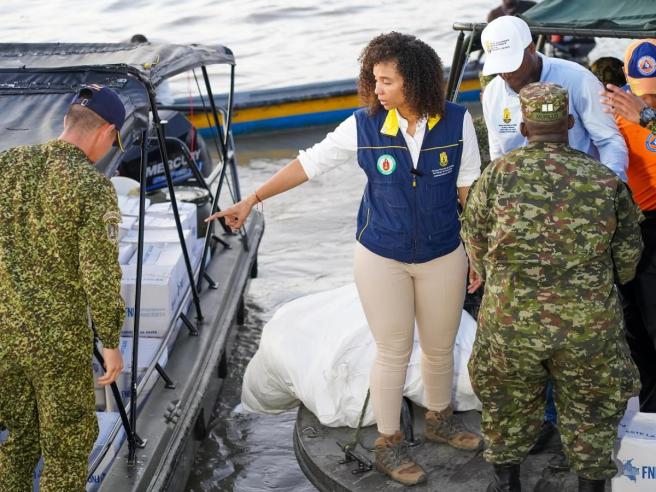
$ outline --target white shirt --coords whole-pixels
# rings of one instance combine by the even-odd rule
[[[574,127],[569,130],[569,143],[571,147],[589,154],[597,158],[623,180],[627,180],[628,151],[624,140],[617,127],[613,117],[604,111],[599,99],[599,93],[603,88],[597,78],[588,70],[573,62],[547,57],[540,54],[543,63],[540,81],[555,83],[566,89],[569,95],[569,111],[575,120]],[[487,86],[483,94],[483,111],[488,132],[491,161],[527,143],[527,139],[521,135],[519,128],[522,118],[519,97],[506,83],[501,77],[496,77]]]
[[[311,179],[339,166],[348,163],[357,163],[357,125],[355,116],[351,115],[321,141],[310,148],[300,152],[298,158],[308,178]],[[470,113],[466,110],[463,121],[463,149],[457,182],[457,187],[469,187],[480,175],[481,161],[475,131]],[[417,121],[414,135],[407,134],[408,122],[397,112],[400,130],[409,149],[414,167],[417,167],[420,152],[426,129],[427,121],[425,117]]]

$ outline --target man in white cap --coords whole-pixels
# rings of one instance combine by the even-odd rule
[[[599,93],[603,88],[597,78],[587,69],[573,62],[547,57],[537,52],[528,25],[522,19],[512,16],[502,16],[489,23],[482,33],[481,40],[486,54],[483,75],[499,74],[488,85],[483,96],[483,112],[488,129],[491,161],[517,148],[527,144],[527,140],[519,131],[522,119],[518,92],[531,82],[552,82],[564,87],[569,92],[569,112],[575,119],[574,126],[569,131],[569,142],[572,147],[596,157],[623,180],[627,180],[626,170],[628,162],[627,147],[611,115],[604,112],[599,101]]]

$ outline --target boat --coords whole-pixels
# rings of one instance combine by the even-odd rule
[[[301,469],[313,485],[323,492],[350,492],[376,490],[403,490],[403,486],[373,470],[373,442],[377,434],[374,426],[357,429],[325,426],[302,404],[299,409],[293,435],[294,450]],[[544,0],[522,15],[541,45],[548,35],[619,38],[653,38],[656,25],[656,3],[648,0],[580,0],[576,2],[565,0]],[[413,486],[413,490],[460,492],[483,491],[492,478],[492,468],[482,459],[482,451],[458,451],[446,445],[427,442],[422,440],[424,426],[423,417],[426,410],[404,399],[401,416],[401,427],[410,446],[410,455],[425,468],[428,476],[425,484]],[[620,426],[615,455],[621,473],[612,480],[612,491],[655,490],[648,473],[642,477],[637,463],[649,470],[656,465],[654,461],[656,441],[638,441],[645,447],[633,446],[631,439],[637,435],[656,436],[656,421],[647,414],[637,413],[633,399]],[[561,445],[558,434],[551,436],[545,447],[538,453],[529,455],[522,465],[522,487],[530,491],[544,474],[558,483],[562,490],[576,490],[577,476],[570,471],[549,467]],[[480,48],[480,34],[486,24],[458,22],[453,27],[459,33],[447,87],[448,98],[453,101],[457,100],[462,80],[466,78],[465,70],[470,53]],[[480,414],[473,410],[456,414],[471,431],[480,429]],[[632,423],[642,419],[647,423],[631,430]],[[473,314],[477,310],[476,302],[465,307]],[[611,490],[610,482],[605,490]]]
[[[341,122],[361,106],[357,93],[356,79],[341,80],[271,89],[247,91],[235,95],[234,102],[235,111],[234,116],[233,131],[235,135],[243,135],[256,134],[269,131],[280,131],[300,129],[312,126],[332,125]],[[208,124],[207,114],[210,108],[200,98],[179,98],[174,104],[166,107],[185,113],[193,124],[204,137],[212,137],[212,132]],[[477,66],[474,62],[464,73],[458,98],[459,102],[478,102],[480,95],[480,85]],[[227,95],[220,95],[216,97],[217,104],[224,105],[227,100]]]
[[[122,265],[127,318],[122,331],[121,348],[127,360],[122,389],[115,382],[109,391],[98,389],[96,402],[101,433],[90,457],[87,490],[117,491],[184,490],[196,450],[208,432],[209,420],[228,366],[228,358],[234,337],[233,326],[244,319],[243,295],[250,279],[257,275],[257,251],[265,227],[261,213],[252,213],[244,229],[236,235],[222,221],[204,227],[202,219],[218,209],[219,198],[227,204],[241,199],[235,156],[232,125],[235,64],[233,53],[224,46],[156,44],[105,44],[43,43],[39,44],[0,44],[0,103],[3,107],[0,150],[52,140],[59,135],[70,98],[83,84],[105,84],[116,91],[126,107],[126,120],[120,134],[126,153],[114,147],[96,166],[107,177],[123,174],[117,181],[117,190],[132,182],[137,187],[118,197],[126,223],[128,206],[134,215],[122,241],[132,238],[133,257]],[[187,72],[201,75],[212,118],[215,151],[207,153],[202,164],[199,155],[190,149],[188,136],[196,131],[187,123],[178,121],[178,130],[172,127],[179,115],[163,110],[157,99],[157,90],[172,77]],[[230,82],[225,102],[217,106],[206,66],[216,64],[228,70]],[[149,230],[149,201],[166,201],[158,207],[168,214],[158,218],[168,229]],[[170,263],[147,265],[146,257],[161,241],[161,251],[175,252]],[[173,148],[186,159],[179,174],[169,154]],[[147,172],[161,169],[162,181],[158,185]],[[100,351],[95,347],[96,367],[102,366]],[[163,314],[152,315],[150,303],[154,303]],[[165,278],[160,286],[155,280]]]

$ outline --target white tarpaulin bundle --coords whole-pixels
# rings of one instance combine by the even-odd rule
[[[296,299],[281,307],[264,327],[259,349],[247,367],[243,382],[242,403],[246,410],[261,413],[277,413],[293,408],[301,402],[318,417],[322,424],[329,426],[347,426],[356,427],[369,384],[369,376],[376,351],[375,344],[367,324],[354,283],[340,288]],[[454,352],[454,380],[452,401],[456,410],[481,409],[481,404],[471,388],[467,367],[476,331],[476,321],[464,310]],[[420,367],[421,351],[416,337],[406,379],[404,395],[420,405],[425,405]],[[365,425],[374,424],[373,412],[370,404],[365,419]]]

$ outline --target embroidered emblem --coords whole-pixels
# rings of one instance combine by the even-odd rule
[[[502,116],[503,122],[507,124],[511,122],[512,118],[511,117],[511,113],[509,108],[504,108],[503,110],[503,114]]]
[[[484,49],[487,54],[490,54],[492,49],[492,45],[491,41],[487,40],[484,44]]]
[[[656,60],[651,56],[647,55],[642,57],[638,60],[637,67],[640,74],[646,77],[653,75],[656,70]]]
[[[110,211],[105,213],[102,218],[103,222],[106,224],[107,236],[110,241],[118,245],[119,239],[119,224],[121,221],[121,217],[120,213],[114,211]]]
[[[446,167],[448,164],[448,158],[447,153],[443,151],[443,152],[440,153],[440,166],[442,167]]]
[[[389,175],[393,173],[396,169],[397,164],[395,158],[388,154],[383,154],[378,158],[377,163],[377,168],[380,173],[384,175]]]

